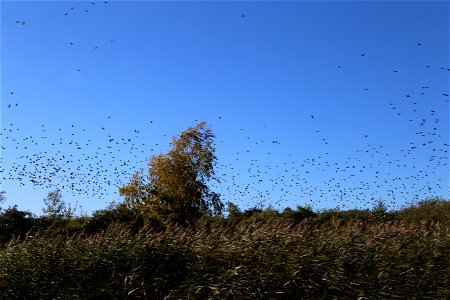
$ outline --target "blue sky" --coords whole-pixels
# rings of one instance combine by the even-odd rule
[[[311,205],[315,208],[371,208],[375,200],[382,199],[393,209],[413,201],[436,196],[449,198],[448,139],[449,125],[449,3],[444,1],[402,2],[138,2],[113,1],[43,2],[1,1],[1,106],[2,148],[1,189],[6,191],[7,200],[2,206],[16,205],[39,215],[46,193],[60,187],[65,200],[73,205],[76,201],[89,213],[121,198],[116,191],[137,169],[146,168],[148,157],[166,151],[173,136],[200,121],[206,121],[215,132],[218,162],[216,173],[223,181],[211,184],[225,202],[231,201],[245,209],[261,203],[279,208]]]

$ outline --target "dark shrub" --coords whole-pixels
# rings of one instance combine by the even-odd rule
[[[130,208],[122,204],[121,204],[108,208],[109,209],[98,210],[94,212],[91,218],[89,218],[84,226],[85,231],[88,233],[94,233],[98,232],[102,230],[106,230],[111,224],[120,223],[125,223],[129,224],[134,231],[138,231],[144,224],[144,220],[142,216],[138,213],[136,209]],[[158,227],[160,224],[152,220],[148,220],[148,223],[151,225]]]
[[[18,238],[23,239],[28,231],[32,228],[33,224],[33,218],[31,212],[18,210],[16,205],[3,211],[0,215],[0,245],[7,243],[10,239],[14,237]]]

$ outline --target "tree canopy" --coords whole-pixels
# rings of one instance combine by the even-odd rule
[[[219,194],[211,191],[206,183],[215,177],[214,167],[216,162],[215,149],[213,144],[214,134],[207,126],[205,122],[201,122],[194,127],[190,127],[174,138],[170,144],[171,148],[167,153],[152,156],[149,163],[148,174],[144,176],[144,170],[136,172],[130,182],[119,189],[120,194],[125,197],[125,203],[130,207],[136,208],[152,217],[178,222],[186,222],[193,221],[204,215],[221,214],[223,207]]]
[[[6,195],[5,197],[6,192],[4,191],[0,191],[0,203],[1,203],[6,200]]]
[[[47,196],[43,201],[44,201],[45,206],[42,210],[45,216],[52,218],[64,218],[69,219],[73,217],[76,207],[76,205],[73,209],[69,203],[68,207],[65,202],[62,198],[61,190],[58,188],[53,191],[49,192]]]

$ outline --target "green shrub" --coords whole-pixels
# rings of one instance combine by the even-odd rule
[[[134,231],[137,231],[144,226],[144,220],[142,216],[136,209],[130,208],[122,204],[117,204],[109,207],[110,208],[95,211],[92,216],[87,221],[84,225],[84,228],[87,233],[96,233],[101,231],[107,229],[110,225],[120,223],[124,224],[128,224]]]
[[[17,206],[14,206],[0,212],[0,247],[9,241],[13,238],[23,239],[28,231],[32,229],[33,223],[33,218],[31,213],[27,211],[21,211],[17,209]]]
[[[317,215],[310,206],[297,206],[296,210],[295,211],[290,208],[286,208],[283,212],[282,215],[285,219],[291,220],[296,223],[298,223],[302,221],[307,218],[313,218],[317,217]]]
[[[426,222],[439,222],[448,226],[450,225],[450,201],[439,198],[429,198],[411,205],[395,213],[396,217],[399,219],[409,223],[419,223],[423,221]]]

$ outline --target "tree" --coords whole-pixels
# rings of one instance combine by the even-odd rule
[[[168,220],[183,223],[193,221],[204,215],[221,214],[223,207],[219,194],[211,191],[207,185],[207,181],[215,179],[214,166],[216,161],[215,150],[213,143],[214,134],[211,129],[207,128],[204,121],[194,127],[190,127],[172,140],[170,144],[171,148],[168,153],[156,155],[151,157],[148,170],[148,175],[144,177],[142,172],[136,172],[130,182],[119,189],[119,193],[124,196],[126,205],[136,208],[152,217],[163,220]]]
[[[0,246],[5,243],[9,241],[12,237],[20,238],[24,238],[27,232],[31,231],[33,224],[33,218],[31,212],[18,210],[16,205],[0,212]]]
[[[6,200],[6,195],[5,197],[6,191],[0,191],[0,204]],[[1,210],[1,206],[0,208]]]
[[[45,207],[42,210],[45,215],[52,218],[71,218],[73,215],[73,209],[69,206],[68,208],[65,203],[62,199],[62,195],[60,189],[57,188],[56,190],[49,192],[47,196],[44,200]]]

